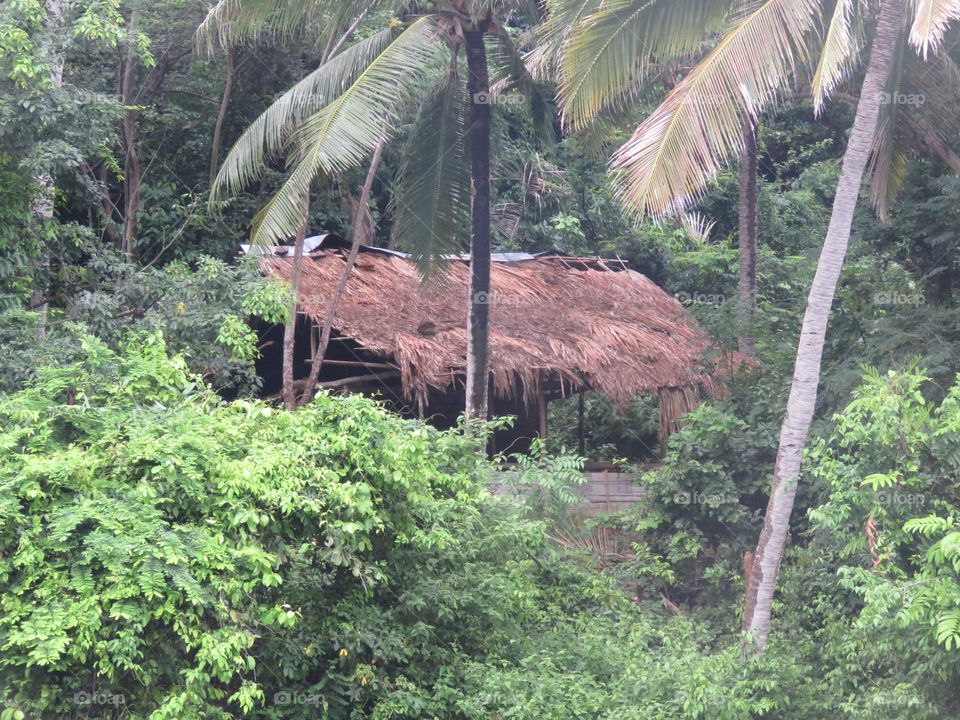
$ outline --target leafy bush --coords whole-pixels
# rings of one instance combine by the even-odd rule
[[[121,699],[134,717],[230,716],[224,708],[249,710],[263,699],[261,676],[279,669],[257,666],[264,642],[296,624],[303,611],[303,597],[296,597],[297,579],[311,578],[310,592],[330,611],[339,597],[386,580],[390,572],[388,553],[393,547],[430,548],[454,543],[444,519],[479,491],[470,478],[477,462],[467,442],[454,435],[440,435],[390,416],[363,398],[336,400],[326,397],[293,415],[254,402],[225,403],[188,373],[183,359],[169,359],[160,339],[147,336],[117,355],[95,340],[85,340],[86,363],[41,371],[36,386],[0,401],[0,587],[3,593],[0,638],[4,701],[31,714],[62,717],[76,710],[73,696],[87,692]],[[328,656],[332,648],[319,642],[318,653]]]

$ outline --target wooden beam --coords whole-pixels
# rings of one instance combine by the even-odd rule
[[[400,371],[389,371],[358,376],[323,382],[318,384],[318,387],[329,389],[343,388],[352,385],[362,384],[392,379],[400,377]]]
[[[323,362],[323,367],[330,366],[355,367],[369,369],[386,369],[398,371],[399,369],[396,365],[388,363],[345,360],[333,360],[325,359]],[[308,364],[312,364],[312,358],[308,358],[304,361]]]

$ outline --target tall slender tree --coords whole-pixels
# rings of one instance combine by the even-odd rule
[[[490,83],[484,36],[489,23],[482,19],[471,29],[464,32],[468,70],[468,96],[471,101],[469,140],[472,183],[471,201],[471,268],[469,288],[468,343],[466,366],[466,415],[468,420],[486,420],[488,416],[490,283],[491,245],[490,190]]]
[[[374,181],[380,166],[386,139],[384,137],[376,147],[359,198],[355,204],[350,232],[351,246],[337,286],[327,307],[323,325],[319,330],[319,338],[308,377],[301,398],[301,403],[308,403],[314,399],[323,363],[331,338],[336,312],[352,273],[362,242],[369,242],[373,231],[369,208],[369,201]]]
[[[830,311],[847,250],[854,214],[871,151],[874,146],[880,117],[880,106],[904,23],[906,0],[882,0],[878,23],[872,39],[870,56],[844,158],[827,233],[809,295],[797,351],[794,374],[780,437],[769,501],[764,524],[754,555],[753,569],[748,581],[742,629],[763,649],[768,639],[773,597],[785,542],[787,538],[803,453],[815,409],[820,377],[821,361]]]
[[[627,207],[639,213],[671,214],[699,197],[730,156],[745,151],[744,117],[755,124],[762,110],[801,73],[808,60],[818,59],[812,85],[816,110],[856,69],[863,49],[857,40],[877,6],[849,0],[766,0],[743,15],[740,4],[733,5],[735,22],[614,155],[611,162],[619,197]],[[906,158],[923,150],[955,162],[935,127],[944,121],[933,120],[928,107],[911,107],[902,122],[897,120],[898,103],[886,102],[903,88],[932,86],[931,78],[945,76],[934,58],[924,66],[910,53],[893,63],[895,53],[906,50],[905,0],[880,0],[872,51],[823,252],[808,301],[763,531],[755,553],[745,604],[744,628],[761,649],[767,641],[773,594],[792,509],[801,459],[815,404],[827,321],[850,235],[853,213],[864,175],[870,176],[874,207],[882,218],[903,178]],[[605,43],[596,29],[625,26],[634,15],[623,13],[620,5],[596,8],[586,2],[587,13],[572,15],[572,26],[563,30],[561,46],[564,56],[598,57],[615,43]],[[595,100],[578,104],[590,112],[617,98],[616,83],[632,79],[643,53],[622,53],[618,64],[614,59],[600,63],[599,80],[569,86],[577,91],[564,99],[565,110],[577,118],[578,96]],[[911,7],[909,42],[926,59],[941,43],[950,24],[960,17],[958,0],[920,0]],[[816,30],[820,25],[828,29],[821,41]],[[929,92],[930,101],[944,93]],[[890,74],[893,65],[904,70]],[[569,9],[571,2],[556,0]]]
[[[302,269],[302,258],[309,220],[310,198],[308,189],[301,202],[301,221],[294,238],[293,261],[292,294],[287,322],[284,328],[282,355],[282,386],[281,393],[284,405],[289,410],[294,410],[298,406],[298,402],[295,384],[295,341],[298,316],[299,297]]]
[[[738,350],[743,354],[751,357],[755,355],[755,325],[757,302],[758,182],[757,173],[758,159],[757,126],[748,116],[743,119],[743,148],[740,153],[739,178],[739,246],[738,323],[739,327]]]
[[[59,48],[55,47],[55,40],[63,31],[66,24],[66,0],[51,0],[48,5],[46,19],[46,36],[42,53],[48,59],[50,84],[55,91],[63,85],[64,60]],[[34,201],[33,212],[42,225],[49,223],[54,219],[55,191],[55,181],[51,170],[42,172],[36,179],[40,189]],[[47,288],[42,286],[36,288],[31,303],[32,307],[40,313],[37,328],[37,339],[42,341],[46,332],[46,319],[48,307]],[[41,251],[40,265],[44,271],[49,264],[49,250],[44,247]]]

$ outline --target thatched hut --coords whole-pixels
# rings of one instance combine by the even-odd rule
[[[623,262],[548,254],[509,253],[494,256],[489,299],[492,408],[495,413],[519,416],[519,430],[545,431],[547,403],[586,390],[604,393],[622,407],[634,396],[652,394],[660,400],[662,437],[667,435],[681,416],[707,397],[724,391],[714,375],[710,341],[686,313],[682,305],[640,273],[628,269]],[[321,385],[358,391],[376,390],[422,416],[439,416],[450,422],[462,411],[467,347],[466,315],[469,281],[469,258],[450,258],[442,273],[424,288],[415,265],[401,252],[365,246],[359,256],[335,315],[333,341],[323,364]],[[320,239],[308,243],[302,266],[299,317],[298,377],[306,376],[323,319],[346,262],[347,250],[341,245]],[[292,253],[288,247],[263,251],[263,272],[290,281],[293,274]],[[279,383],[279,341],[261,362],[261,373]]]

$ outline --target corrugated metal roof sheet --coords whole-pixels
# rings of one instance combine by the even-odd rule
[[[248,244],[241,244],[240,248],[242,255],[267,255],[286,256],[293,253],[293,246],[263,246]],[[304,239],[304,254],[310,254],[320,248],[330,236],[329,232],[324,234],[312,236]]]

